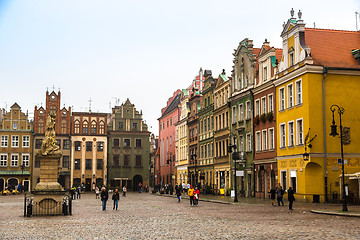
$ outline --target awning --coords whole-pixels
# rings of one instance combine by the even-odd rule
[[[29,176],[30,174],[31,173],[27,170],[21,171],[23,170],[0,170],[0,175],[25,175]]]
[[[360,172],[356,172],[358,173],[344,174],[344,177],[349,177],[351,179],[360,179]],[[342,176],[342,174],[340,174],[339,177],[340,179]]]

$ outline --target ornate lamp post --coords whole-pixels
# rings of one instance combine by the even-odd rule
[[[341,116],[343,115],[344,111],[345,111],[343,107],[339,107],[338,105],[333,105],[329,108],[332,112],[332,116],[333,118],[331,127],[331,131],[330,136],[337,137],[335,136],[340,135],[337,132],[337,125],[335,125],[334,114],[335,111],[337,110],[339,114],[340,126],[340,131],[341,149],[341,154],[342,174],[342,192],[343,202],[342,211],[348,211],[347,204],[346,194],[345,189],[345,183],[344,168],[344,164],[343,145],[343,133]]]

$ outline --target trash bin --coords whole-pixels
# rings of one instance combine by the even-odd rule
[[[313,203],[320,203],[320,195],[313,195]]]

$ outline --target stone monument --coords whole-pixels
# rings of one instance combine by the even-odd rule
[[[34,215],[56,215],[63,214],[63,200],[65,193],[65,191],[62,186],[58,183],[59,169],[60,158],[62,157],[62,152],[58,149],[60,148],[56,145],[57,141],[55,139],[55,114],[50,113],[47,118],[46,126],[45,137],[42,142],[41,149],[36,153],[36,157],[40,160],[40,182],[35,186],[35,190],[32,193],[34,197],[34,203],[33,209]]]

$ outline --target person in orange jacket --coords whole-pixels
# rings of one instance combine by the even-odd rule
[[[194,190],[191,184],[190,187],[188,191],[188,195],[190,199],[190,206],[192,206],[194,204],[195,207],[194,196]]]
[[[198,206],[198,202],[200,193],[200,189],[199,191],[198,187],[195,187],[194,194],[194,206]]]

